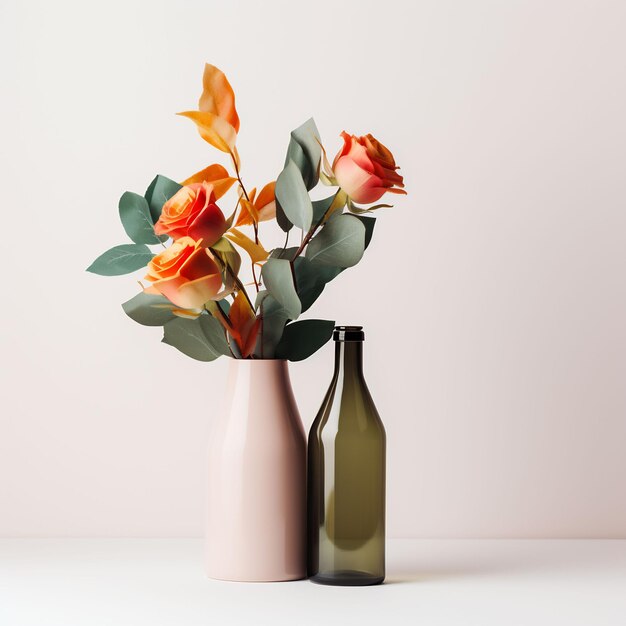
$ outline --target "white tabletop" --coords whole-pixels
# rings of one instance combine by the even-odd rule
[[[354,588],[319,586],[305,581],[263,584],[217,582],[207,579],[203,573],[201,540],[189,539],[20,539],[0,541],[0,625],[5,626],[182,626],[331,625],[408,624],[440,626],[624,626],[626,622],[626,541],[597,540],[388,540],[387,582],[383,586]]]

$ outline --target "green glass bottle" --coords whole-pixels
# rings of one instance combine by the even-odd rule
[[[313,582],[334,585],[370,585],[382,583],[385,576],[385,468],[386,440],[385,431],[364,379],[362,367],[364,334],[361,326],[340,326],[335,328],[333,338],[335,342],[335,369],[331,383],[318,414],[310,430],[308,444],[308,572]]]

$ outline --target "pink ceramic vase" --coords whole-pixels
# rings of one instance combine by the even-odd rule
[[[291,387],[287,362],[282,360],[241,360],[231,359],[222,411],[215,416],[209,442],[208,491],[206,530],[206,571],[211,578],[235,581],[283,581],[300,579],[306,577],[306,439]]]

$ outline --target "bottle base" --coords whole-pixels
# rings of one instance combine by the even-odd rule
[[[344,586],[368,586],[381,584],[384,580],[385,576],[374,576],[366,572],[347,570],[339,570],[339,571],[328,573],[318,573],[311,576],[309,580],[314,583],[323,585]]]

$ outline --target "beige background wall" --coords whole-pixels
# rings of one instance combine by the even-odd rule
[[[371,132],[393,148],[411,194],[382,216],[364,262],[335,281],[310,314],[367,327],[366,373],[389,435],[388,524],[391,536],[626,537],[626,38],[626,3],[616,1],[468,2],[98,2],[13,2],[0,3],[2,257],[0,457],[0,536],[192,536],[201,534],[204,456],[207,428],[222,391],[226,361],[201,365],[160,344],[158,331],[134,325],[119,306],[137,291],[132,278],[104,279],[83,272],[96,254],[125,240],[116,216],[118,196],[126,189],[142,191],[156,172],[180,179],[212,161],[215,154],[175,112],[192,108],[198,96],[203,63],[208,60],[225,69],[235,87],[242,124],[239,143],[246,180],[262,184],[280,171],[289,131],[313,113],[331,155],[339,148],[339,131]],[[310,424],[332,372],[330,344],[309,361],[292,366],[293,380],[306,428]]]

